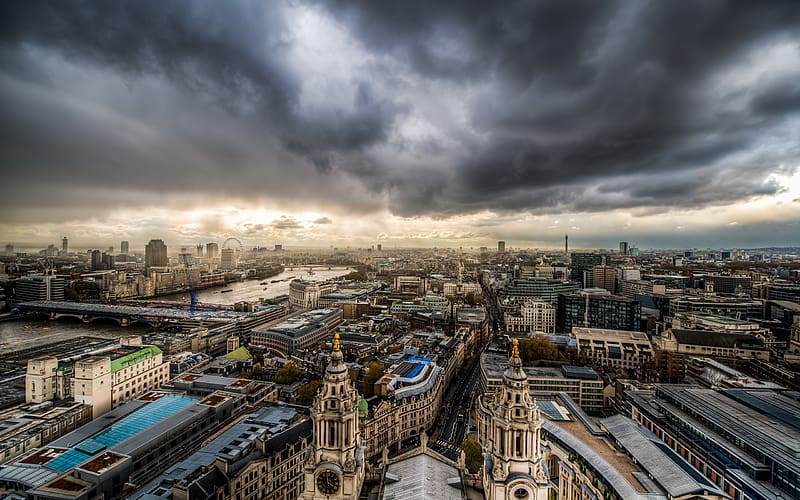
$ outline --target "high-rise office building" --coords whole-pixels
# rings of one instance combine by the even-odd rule
[[[607,265],[610,260],[609,255],[604,254],[573,252],[571,256],[571,275],[572,279],[582,280],[584,272],[590,271],[596,266]]]
[[[115,267],[115,263],[116,261],[115,256],[104,252],[101,259],[102,261],[102,268],[105,270],[113,270]]]
[[[501,241],[503,240],[499,241],[498,242],[497,247],[498,249],[498,253],[504,253],[505,251],[505,241]]]
[[[595,266],[592,270],[592,286],[598,288],[602,288],[613,294],[616,292],[616,287],[617,269],[612,266]]]
[[[167,253],[167,247],[161,239],[150,240],[150,242],[146,245],[145,252],[145,269],[146,271],[153,267],[166,266],[168,262]]]
[[[619,253],[622,255],[628,255],[629,247],[629,243],[622,240],[619,244]]]
[[[220,268],[226,270],[230,270],[235,269],[236,266],[234,253],[233,249],[226,248],[221,250],[221,259]]]
[[[14,245],[12,244],[6,244],[5,247],[5,254],[10,256],[14,254]]]
[[[203,255],[203,250],[204,248],[202,244],[198,244],[197,246],[196,244],[196,256],[198,257],[202,257]]]
[[[63,254],[67,254],[68,252],[68,239],[67,237],[63,237],[62,240],[62,250]]]
[[[126,254],[126,256],[129,252],[129,242],[127,241],[121,241],[120,249],[120,253],[122,254]]]
[[[91,270],[94,271],[100,270],[103,268],[102,263],[102,257],[103,253],[99,250],[91,250]]]
[[[206,244],[206,257],[212,259],[217,258],[219,254],[219,247],[217,243],[216,243],[211,242]]]
[[[639,331],[641,320],[641,305],[637,301],[624,297],[607,294],[572,293],[559,295],[557,310],[557,327],[560,332],[570,333],[573,327],[601,328],[616,330]]]

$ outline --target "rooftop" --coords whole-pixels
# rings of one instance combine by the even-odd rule
[[[105,428],[100,432],[89,436],[77,443],[70,449],[47,463],[48,467],[63,472],[84,462],[101,451],[119,444],[124,441],[149,428],[195,403],[195,399],[184,396],[164,394],[159,398],[142,406],[112,425]],[[110,418],[107,414],[88,425],[53,443],[57,443],[73,436],[80,437],[82,430],[91,432],[94,423],[98,421],[101,426],[104,418]]]
[[[137,347],[124,347],[116,348],[108,353],[111,355],[111,369],[112,373],[120,371],[145,359],[155,357],[163,352],[156,346],[139,346]]]
[[[385,475],[384,499],[401,500],[426,500],[430,499],[445,500],[459,500],[463,498],[462,494],[460,477],[458,469],[426,453],[422,453],[390,464],[387,468]]]
[[[672,328],[670,331],[679,344],[696,345],[700,345],[713,347],[732,348],[738,347],[752,349],[765,349],[756,337],[750,334],[726,333],[707,330],[689,330]]]
[[[308,311],[288,319],[277,325],[257,327],[252,330],[253,333],[266,332],[273,332],[293,337],[299,337],[314,329],[320,325],[338,317],[342,314],[341,309],[327,308]]]
[[[597,374],[591,368],[585,367],[564,367],[560,368],[550,367],[538,367],[524,366],[523,368],[529,379],[553,378],[562,379],[589,379],[594,380],[599,378]],[[481,368],[486,374],[488,380],[501,380],[508,363],[508,357],[505,353],[489,352],[484,352],[481,356]]]
[[[613,446],[605,437],[593,435],[581,422],[573,421],[556,421],[544,420],[543,429],[557,438],[589,461],[591,466],[616,488],[623,495],[628,492],[647,493],[647,490],[635,475],[639,470],[626,454],[617,450]],[[620,483],[620,479],[624,480],[628,484]]]
[[[661,487],[669,494],[670,498],[678,497],[694,493],[702,495],[704,491],[716,489],[697,473],[692,474],[686,468],[681,465],[682,461],[670,451],[670,455],[660,442],[654,441],[655,437],[632,420],[620,415],[602,419],[601,423],[611,435]]]
[[[241,347],[234,350],[224,356],[226,358],[240,360],[248,360],[252,359],[252,356],[246,347]]]
[[[91,488],[92,484],[81,479],[67,475],[63,475],[38,488],[37,491],[60,494],[65,494],[71,497],[77,496],[79,492],[85,491]]]
[[[800,402],[773,391],[759,391],[743,389],[732,389],[725,391],[718,391],[690,385],[655,384],[656,392],[659,399],[658,404],[663,410],[672,413],[682,414],[682,418],[693,421],[699,421],[700,425],[711,425],[737,437],[744,445],[756,450],[765,450],[775,461],[792,470],[800,473],[800,426],[797,422],[797,416],[800,412]]]
[[[583,338],[593,340],[616,341],[620,342],[622,341],[645,342],[649,344],[649,342],[646,334],[642,332],[621,330],[617,330],[596,328],[572,327],[572,334],[579,338]]]
[[[168,468],[162,475],[145,486],[132,498],[167,498],[171,493],[171,485],[188,478],[197,470],[213,463],[217,457],[235,461],[247,455],[255,449],[255,441],[260,437],[271,437],[270,439],[287,434],[291,429],[310,434],[310,421],[301,410],[287,406],[270,406],[247,415],[193,454]],[[280,446],[277,441],[273,446]],[[302,426],[307,422],[309,426]]]
[[[127,459],[128,457],[109,451],[103,453],[82,464],[80,468],[97,474],[100,474]]]

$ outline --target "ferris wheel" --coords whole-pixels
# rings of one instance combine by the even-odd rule
[[[243,250],[243,246],[241,242],[238,238],[234,237],[228,237],[224,242],[221,249],[226,249],[230,248],[235,252],[233,253],[241,254]]]

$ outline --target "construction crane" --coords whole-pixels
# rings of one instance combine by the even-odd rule
[[[187,282],[187,286],[189,290],[190,296],[190,312],[193,317],[195,313],[195,309],[197,302],[197,289],[192,282],[191,275],[189,267],[189,253],[182,253]]]

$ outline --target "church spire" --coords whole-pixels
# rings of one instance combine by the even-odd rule
[[[347,368],[344,362],[343,354],[341,350],[340,337],[338,331],[334,336],[332,350],[327,368],[326,367],[326,378],[330,378],[327,374],[337,374],[339,375],[347,372]],[[341,377],[333,377],[337,380],[341,380]]]
[[[519,343],[517,339],[513,339],[512,344],[511,357],[510,355],[508,366],[504,373],[504,385],[513,387],[520,390],[523,390],[527,388],[527,375],[523,369],[523,365],[519,351]]]

